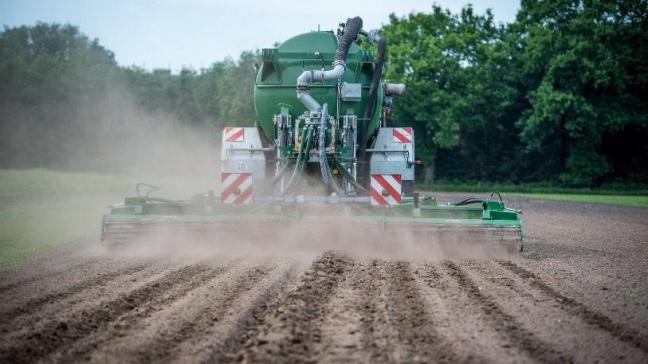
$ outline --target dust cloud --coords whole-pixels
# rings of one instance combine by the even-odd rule
[[[187,125],[165,114],[142,110],[130,93],[123,88],[110,86],[99,95],[87,95],[78,99],[70,112],[70,122],[56,128],[42,140],[34,139],[33,134],[17,131],[12,142],[13,154],[18,157],[45,143],[47,148],[53,148],[55,161],[61,168],[105,173],[126,172],[139,177],[140,181],[162,187],[152,196],[176,199],[188,199],[194,194],[213,190],[218,196],[219,186],[219,143],[221,130]],[[352,223],[356,216],[339,206],[302,206],[306,216],[296,221],[270,224],[251,221],[225,229],[205,231],[196,236],[179,237],[162,229],[155,235],[143,237],[110,253],[131,256],[187,257],[194,258],[219,257],[257,259],[279,259],[288,258],[308,261],[327,251],[334,251],[357,258],[417,260],[440,260],[452,258],[510,258],[510,249],[494,244],[483,236],[422,231],[415,227],[400,227],[383,229],[381,225],[365,225]],[[318,165],[307,166],[297,186],[298,192],[309,195],[326,196],[331,193],[320,182]],[[272,191],[272,186],[255,186],[255,191]],[[119,202],[123,196],[119,196],[114,202]]]
[[[308,206],[303,206],[305,215],[298,219],[283,223],[270,223],[248,218],[243,222],[233,222],[229,225],[205,226],[204,230],[191,234],[179,234],[162,228],[157,233],[146,235],[108,250],[108,254],[138,257],[209,259],[225,258],[230,259],[245,259],[249,261],[287,260],[309,262],[321,254],[331,251],[357,259],[400,260],[417,261],[437,261],[463,259],[501,259],[514,260],[518,257],[519,239],[513,236],[506,240],[496,239],[484,232],[448,231],[412,226],[390,226],[359,224],[351,213],[341,211],[337,214],[326,213],[318,214],[318,210],[309,210]],[[320,206],[320,212],[324,209],[339,210],[339,206]]]
[[[162,184],[166,193],[178,195],[187,191],[205,191],[216,188],[220,131],[204,125],[190,125],[163,112],[140,106],[141,101],[122,85],[109,83],[100,91],[79,95],[57,106],[56,100],[48,100],[46,105],[13,104],[5,106],[3,112],[5,121],[0,132],[3,154],[0,161],[3,166],[40,167],[46,166],[54,170],[77,172],[94,172],[104,174],[132,176],[133,180],[138,180],[155,185]]]

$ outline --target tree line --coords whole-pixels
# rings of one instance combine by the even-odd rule
[[[254,110],[252,99],[254,84],[254,66],[259,52],[243,52],[237,60],[228,59],[214,63],[208,68],[196,70],[186,68],[176,73],[166,69],[147,70],[137,67],[123,67],[118,65],[112,52],[101,46],[97,39],[89,39],[76,26],[40,23],[33,26],[5,27],[0,36],[0,168],[26,168],[41,167],[78,170],[88,169],[107,170],[132,169],[129,165],[135,158],[146,159],[143,149],[155,149],[157,154],[174,152],[170,145],[165,152],[163,143],[174,140],[185,129],[216,137],[217,131],[228,123],[254,123]]]
[[[548,181],[569,186],[593,186],[612,181],[648,183],[648,6],[644,0],[523,0],[515,20],[509,24],[496,23],[490,11],[478,15],[469,5],[456,14],[435,5],[431,11],[390,18],[381,32],[388,42],[386,76],[390,81],[407,83],[408,93],[394,102],[393,123],[415,126],[418,156],[425,164],[420,177],[429,180],[476,180],[506,182]],[[113,53],[80,32],[74,25],[43,24],[6,28],[0,36],[0,167],[61,166],[51,142],[62,136],[83,138],[83,133],[74,133],[93,111],[78,106],[81,101],[103,107],[121,108],[115,93],[128,96],[134,106],[167,117],[172,123],[210,132],[228,124],[250,124],[254,121],[253,88],[258,52],[243,52],[237,60],[224,60],[202,70],[184,69],[178,72],[118,66]]]

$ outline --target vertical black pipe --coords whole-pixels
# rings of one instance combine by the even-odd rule
[[[374,64],[374,70],[366,105],[360,130],[358,156],[359,176],[362,180],[365,187],[367,187],[368,177],[367,175],[368,171],[367,167],[368,161],[366,150],[368,146],[368,133],[369,125],[376,106],[378,86],[382,77],[383,68],[386,49],[387,44],[385,38],[380,38],[378,42],[376,60]]]

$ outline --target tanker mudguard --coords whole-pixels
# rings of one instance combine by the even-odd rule
[[[266,164],[264,150],[257,127],[225,127],[223,131],[220,160],[221,160],[221,173],[250,173],[255,181],[259,181],[265,178]]]
[[[378,134],[372,148],[366,150],[371,153],[370,164],[370,175],[400,175],[402,182],[402,196],[411,197],[414,191],[415,154],[414,147],[414,133],[412,127],[384,127],[379,129]]]

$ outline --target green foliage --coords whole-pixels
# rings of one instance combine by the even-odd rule
[[[523,2],[516,21],[510,28],[516,39],[516,71],[524,92],[529,95],[530,107],[524,110],[517,124],[521,131],[521,138],[530,150],[538,151],[553,145],[558,154],[552,157],[565,159],[565,168],[561,172],[561,180],[568,185],[587,186],[610,174],[621,172],[615,166],[620,160],[612,160],[601,153],[614,137],[631,129],[648,136],[648,103],[645,98],[648,63],[648,34],[646,30],[648,16],[645,1],[590,1],[556,0],[546,1],[528,0]],[[624,158],[637,158],[628,153]]]
[[[254,85],[255,72],[253,67],[259,56],[257,52],[243,52],[237,62],[230,59],[213,63],[210,67],[199,72],[188,69],[183,69],[176,75],[167,70],[155,70],[151,72],[138,68],[129,68],[124,70],[127,87],[134,95],[139,105],[144,107],[148,110],[169,113],[183,124],[196,127],[205,127],[215,129],[221,128],[225,125],[253,125],[255,118],[252,98]]]
[[[389,79],[408,83],[408,94],[396,104],[394,113],[401,122],[415,124],[419,154],[438,178],[502,181],[554,180],[569,186],[591,186],[618,177],[646,181],[648,166],[644,161],[647,150],[648,124],[647,78],[648,74],[648,14],[644,0],[594,1],[562,0],[524,0],[515,23],[496,27],[489,12],[477,16],[469,5],[456,15],[437,6],[429,13],[414,13],[404,18],[391,17],[383,32],[389,41]]]
[[[464,9],[460,18],[436,6],[431,14],[419,13],[402,20],[392,16],[390,23],[382,30],[389,43],[388,54],[389,66],[386,75],[391,80],[408,83],[408,95],[399,102],[397,118],[403,118],[415,123],[422,123],[422,128],[430,143],[422,144],[429,149],[454,147],[459,144],[461,127],[473,124],[484,126],[485,121],[482,115],[470,113],[483,104],[484,100],[478,89],[481,85],[474,82],[478,72],[476,68],[482,65],[490,50],[485,44],[495,31],[492,22],[492,16],[480,17],[474,15],[471,8]]]
[[[259,52],[243,52],[237,62],[227,59],[222,62],[215,63],[208,69],[203,71],[195,80],[194,93],[203,113],[211,119],[211,126],[221,127],[225,125],[238,125],[253,126],[255,119],[253,96],[255,77],[254,65],[258,62]]]
[[[253,66],[258,56],[256,52],[244,52],[238,61],[226,60],[199,71],[183,68],[178,74],[167,70],[148,71],[135,67],[125,68],[117,65],[111,52],[102,47],[96,39],[90,40],[74,26],[40,23],[34,26],[6,27],[0,36],[0,167],[9,168],[43,167],[81,170],[88,169],[114,168],[114,146],[122,144],[125,154],[131,153],[139,138],[177,126],[214,133],[225,124],[253,125],[255,119],[252,99],[255,72]]]
[[[417,154],[430,167],[438,165],[436,174],[445,177],[456,177],[486,179],[513,179],[512,166],[516,164],[516,145],[509,142],[515,138],[514,121],[510,111],[516,101],[517,93],[506,70],[510,68],[510,50],[508,45],[500,40],[503,36],[505,29],[494,24],[492,14],[476,15],[471,7],[465,7],[458,16],[434,5],[432,13],[411,14],[408,18],[400,19],[393,16],[383,32],[389,43],[388,52],[389,65],[387,75],[389,79],[407,83],[408,89],[406,96],[396,101],[395,118],[405,123],[414,123],[417,133]],[[447,161],[453,161],[452,171],[443,170]],[[458,155],[452,155],[452,151],[456,151]]]

